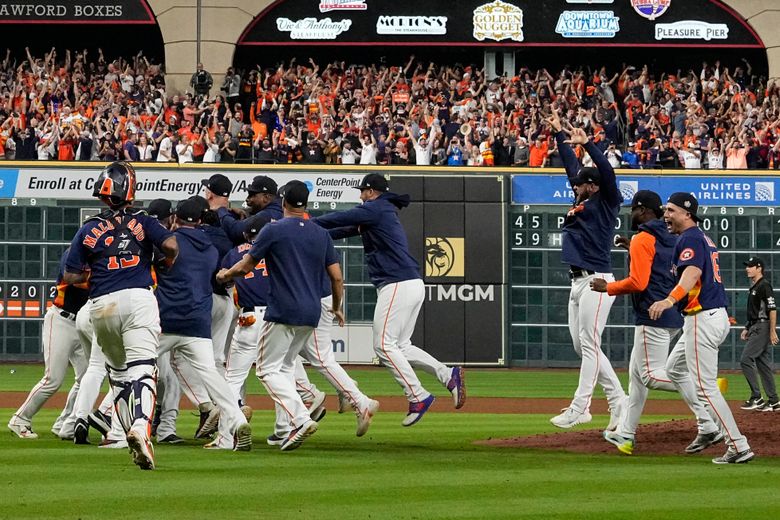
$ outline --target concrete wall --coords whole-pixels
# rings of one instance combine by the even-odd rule
[[[212,93],[217,93],[227,67],[232,64],[236,41],[254,17],[271,4],[273,0],[201,0],[202,13],[200,59],[214,78]],[[197,65],[197,0],[148,0],[150,6],[156,15],[164,40],[168,87],[172,91],[183,91],[189,89],[189,80]],[[780,77],[780,30],[780,0],[724,0],[726,4],[732,7],[747,20],[760,36],[767,48],[769,68],[769,77]]]

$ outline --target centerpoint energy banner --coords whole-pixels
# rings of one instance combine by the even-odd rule
[[[87,200],[92,199],[92,192],[99,169],[23,168],[21,169],[0,169],[0,198]],[[335,173],[327,172],[318,173],[302,172],[222,171],[234,183],[230,201],[243,201],[247,195],[246,189],[256,175],[269,175],[280,186],[294,179],[302,180],[310,190],[309,203],[360,203],[360,191],[352,188],[360,184],[362,174]],[[179,170],[175,171],[137,168],[136,196],[137,200],[145,201],[161,198],[180,200],[202,193],[201,180],[209,177],[214,171]]]
[[[131,24],[152,24],[156,23],[153,15],[145,0],[95,0],[91,1],[51,0],[22,0],[10,1],[0,0],[0,23],[13,24],[17,23],[76,24],[108,24],[112,23]]]
[[[760,38],[736,12],[718,0],[457,0],[430,0],[423,2],[411,0],[278,0],[261,12],[246,29],[239,40],[239,45],[321,45],[410,46],[422,44],[437,46],[463,45],[471,46],[603,46],[700,47],[765,48]]]

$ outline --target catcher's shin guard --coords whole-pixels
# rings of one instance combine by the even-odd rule
[[[144,360],[128,363],[127,369],[120,371],[109,368],[111,384],[114,390],[114,401],[116,415],[126,433],[140,421],[148,436],[156,400],[156,394],[157,372],[154,360]]]

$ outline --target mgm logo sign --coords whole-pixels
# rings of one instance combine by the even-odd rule
[[[425,277],[463,277],[465,272],[464,249],[464,238],[440,237],[426,237],[425,258]]]

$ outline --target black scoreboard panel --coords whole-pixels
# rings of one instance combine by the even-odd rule
[[[509,229],[511,294],[509,308],[511,365],[536,367],[577,366],[580,361],[573,349],[567,325],[569,288],[568,267],[561,263],[561,229],[566,206],[532,206],[512,205],[510,209]],[[772,279],[774,267],[780,268],[780,208],[732,207],[701,207],[699,212],[702,219],[700,226],[718,245],[720,253],[720,268],[730,301],[729,312],[739,322],[719,351],[721,368],[737,368],[744,344],[738,337],[745,320],[745,308],[749,283],[742,264],[753,253],[763,257],[767,265],[768,277]],[[633,340],[633,311],[628,297],[618,297],[613,305],[603,338],[604,351],[615,366],[627,367]],[[626,276],[628,258],[626,251],[615,248],[612,253],[613,271],[617,280]],[[629,208],[624,207],[615,228],[615,234],[630,236]],[[779,277],[772,282],[780,287]]]

